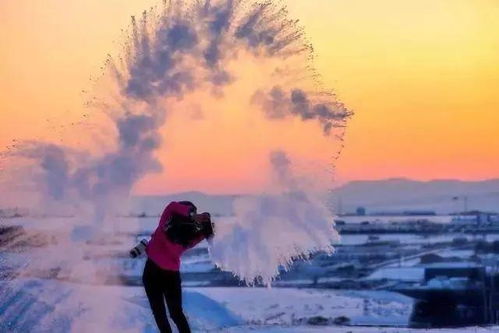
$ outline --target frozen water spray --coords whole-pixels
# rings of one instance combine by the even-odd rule
[[[16,161],[29,167],[29,173],[23,173],[22,179],[46,208],[52,203],[80,208],[85,204],[91,208],[91,228],[100,230],[122,209],[134,186],[148,174],[162,171],[163,167],[157,157],[163,142],[171,139],[164,129],[172,115],[187,112],[196,100],[203,99],[202,119],[216,118],[221,107],[231,116],[242,114],[251,122],[255,119],[265,124],[255,129],[255,135],[268,134],[291,123],[301,123],[317,127],[312,135],[331,140],[329,168],[333,168],[341,147],[340,140],[351,112],[320,81],[320,77],[313,67],[313,50],[297,20],[291,19],[285,7],[272,1],[205,0],[201,1],[170,1],[143,13],[142,18],[132,18],[129,34],[123,43],[121,53],[107,58],[105,67],[87,104],[92,111],[105,116],[102,127],[108,138],[99,153],[49,142],[30,141],[17,144],[15,149],[1,153],[5,172],[9,172],[9,162]],[[317,176],[293,173],[293,148],[283,143],[283,147],[269,146],[267,150],[269,176],[272,180],[268,189],[259,194],[238,198],[234,204],[234,215],[220,222],[211,251],[213,259],[220,267],[233,273],[250,284],[259,281],[268,284],[279,273],[279,267],[287,267],[295,258],[307,256],[315,251],[333,252],[332,243],[339,238],[333,227],[332,214],[321,199],[321,192],[303,180]],[[323,190],[328,188],[330,179],[322,179]]]
[[[268,286],[279,273],[279,269],[288,269],[294,260],[307,258],[312,254],[318,251],[323,251],[330,254],[334,251],[333,244],[339,242],[339,237],[333,226],[333,216],[324,204],[318,193],[305,186],[291,171],[290,161],[285,153],[281,151],[273,151],[269,158],[275,178],[273,193],[237,198],[234,204],[234,216],[227,221],[217,229],[217,235],[211,248],[213,260],[223,269],[231,271],[248,284],[262,283]]]

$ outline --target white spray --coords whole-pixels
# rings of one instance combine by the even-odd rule
[[[205,0],[201,1],[173,1],[143,14],[140,20],[132,19],[130,36],[125,41],[122,54],[107,59],[104,73],[96,84],[96,91],[88,102],[89,108],[105,119],[101,128],[110,140],[100,147],[100,153],[48,142],[29,141],[18,144],[16,149],[2,153],[2,161],[8,160],[13,165],[28,165],[26,169],[3,167],[4,172],[14,175],[26,170],[20,177],[8,177],[10,182],[27,183],[21,190],[36,194],[44,207],[68,207],[78,214],[83,207],[91,207],[91,235],[95,235],[111,221],[117,212],[123,213],[124,205],[134,186],[147,175],[164,170],[157,157],[164,140],[169,141],[168,133],[162,131],[171,116],[183,112],[202,96],[204,101],[201,120],[215,118],[219,107],[231,101],[228,111],[245,113],[271,125],[259,127],[261,137],[278,134],[271,132],[288,121],[296,121],[317,126],[313,136],[331,138],[331,168],[340,149],[335,142],[341,135],[351,112],[328,90],[323,88],[312,66],[313,51],[297,21],[289,18],[286,9],[269,1]],[[248,283],[258,280],[268,284],[278,273],[280,265],[287,268],[294,258],[306,256],[316,251],[333,252],[332,244],[339,238],[334,230],[331,212],[324,205],[319,192],[312,189],[292,172],[289,147],[269,146],[267,151],[274,187],[257,195],[240,198],[234,202],[234,216],[220,224],[212,249],[213,260],[221,267],[232,272]],[[64,240],[58,256],[66,256],[65,268],[80,271],[82,260],[68,238]],[[37,265],[52,265],[51,258],[47,257]],[[86,275],[92,269],[82,269]],[[231,135],[238,136],[237,129]]]
[[[275,178],[272,191],[266,194],[237,198],[234,204],[234,216],[217,226],[217,235],[214,240],[211,249],[212,256],[216,264],[223,269],[233,272],[236,276],[250,284],[258,282],[268,286],[279,273],[279,269],[287,269],[292,264],[293,260],[306,258],[311,254],[318,251],[323,251],[331,254],[333,250],[333,243],[339,242],[339,237],[334,228],[333,216],[326,207],[316,191],[307,191],[308,186],[293,175],[291,169],[290,161],[283,151],[273,151],[270,156],[270,160]]]

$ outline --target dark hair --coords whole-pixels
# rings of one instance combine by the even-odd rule
[[[190,217],[188,217],[176,214],[173,214],[167,226],[166,230],[166,234],[169,239],[173,242],[181,245],[185,247],[188,247],[196,237],[200,235],[200,229],[198,224],[194,223]],[[197,208],[192,202],[188,201],[180,201],[177,203],[189,206],[194,210],[196,214]]]
[[[194,209],[194,212],[197,212],[197,207],[190,201],[179,201],[178,203],[180,204],[189,206]]]

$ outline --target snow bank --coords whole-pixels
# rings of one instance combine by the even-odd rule
[[[412,299],[393,293],[381,291],[366,291],[361,293],[346,291],[283,288],[193,288],[189,289],[202,294],[226,306],[229,310],[243,319],[249,325],[274,325],[283,326],[302,325],[311,317],[320,316],[333,319],[340,316],[347,316],[353,324],[376,325],[407,325],[412,308]]]

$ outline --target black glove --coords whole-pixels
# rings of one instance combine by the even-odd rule
[[[211,217],[209,213],[206,212],[201,214],[204,215],[204,218],[202,222],[202,226],[203,226],[201,231],[203,235],[207,238],[213,237],[214,233],[214,225],[211,220]]]

